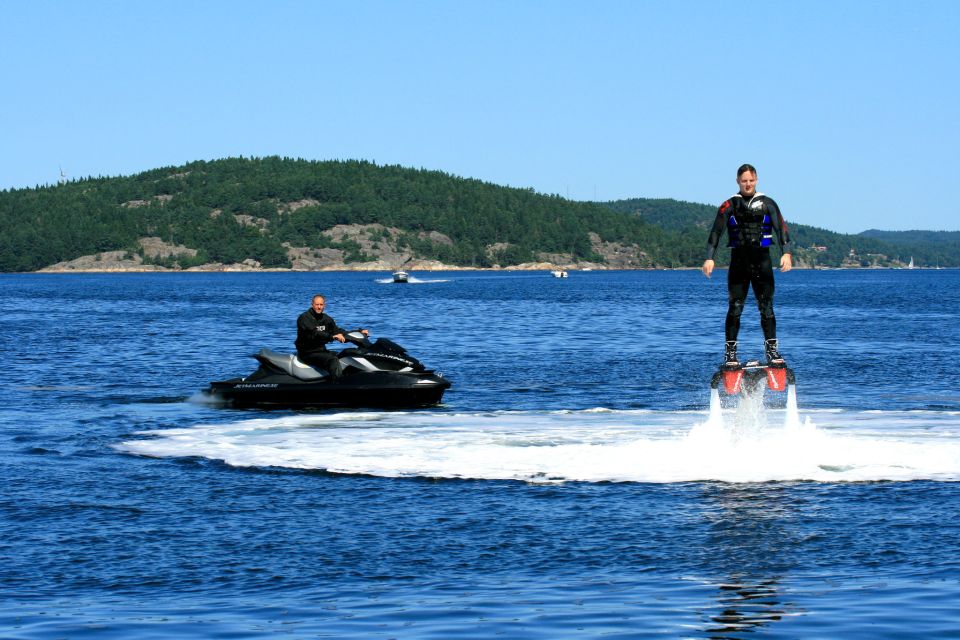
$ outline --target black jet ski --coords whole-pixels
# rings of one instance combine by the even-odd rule
[[[339,350],[338,355],[344,374],[334,381],[326,371],[303,363],[294,354],[277,352],[265,348],[253,356],[260,364],[259,368],[247,376],[212,383],[206,393],[235,407],[303,408],[308,407],[414,407],[438,404],[451,384],[441,373],[426,369],[420,361],[409,355],[403,347],[385,337],[372,341],[359,331],[345,333],[346,340],[357,346]]]

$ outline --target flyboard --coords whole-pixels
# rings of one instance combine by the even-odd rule
[[[775,392],[786,392],[789,385],[795,385],[794,371],[784,364],[776,364],[762,363],[758,360],[751,360],[739,365],[722,365],[718,371],[711,377],[711,389],[722,389],[727,395],[736,395],[742,392],[751,393],[763,384],[769,389]]]

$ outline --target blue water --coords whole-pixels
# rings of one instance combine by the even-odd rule
[[[707,280],[697,272],[572,272],[567,280],[539,273],[455,272],[425,275],[412,285],[382,284],[385,274],[164,274],[0,276],[0,317],[6,365],[0,383],[0,638],[259,638],[277,635],[299,638],[960,638],[960,396],[954,364],[960,355],[960,271],[796,271],[778,276],[776,299],[782,350],[797,373],[795,412],[775,395],[711,408],[708,380],[721,354],[726,274]],[[239,411],[205,403],[199,393],[209,381],[249,373],[256,349],[292,347],[294,319],[315,292],[327,294],[328,311],[344,326],[363,326],[400,343],[455,383],[441,407],[419,411]],[[748,306],[741,338],[744,355],[761,355],[756,308]]]

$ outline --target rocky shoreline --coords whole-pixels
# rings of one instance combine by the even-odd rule
[[[477,270],[494,271],[663,270],[667,268],[655,265],[640,247],[602,241],[594,232],[590,234],[592,250],[604,258],[603,262],[576,261],[571,254],[540,253],[538,261],[508,266],[468,267],[419,258],[400,243],[401,230],[376,224],[366,225],[339,225],[324,232],[332,246],[318,248],[284,245],[292,267],[265,267],[253,258],[230,264],[218,262],[195,264],[198,251],[190,247],[168,243],[157,237],[141,237],[133,250],[106,251],[61,262],[40,269],[36,273],[122,273],[155,272],[378,272],[391,273],[401,269],[408,272],[467,271]],[[359,247],[362,256],[373,259],[365,261],[347,261],[347,251],[339,246]],[[423,237],[438,244],[452,244],[452,240],[437,232],[422,232]],[[864,266],[850,262],[839,269],[874,269],[893,268],[878,265]],[[488,247],[488,255],[494,255],[508,245],[500,244]],[[798,261],[794,262],[797,269],[825,269]],[[677,268],[681,270],[699,269],[698,266]]]
[[[305,264],[295,262],[293,268],[265,267],[251,258],[238,263],[227,264],[215,262],[185,268],[171,267],[149,263],[139,254],[126,251],[108,251],[55,264],[36,271],[36,273],[101,273],[178,272],[371,272],[391,273],[400,269],[397,262],[379,260],[364,262],[348,263],[328,258],[321,264]],[[410,259],[402,263],[402,269],[407,272],[468,271],[476,270],[503,271],[608,270],[610,266],[593,263],[568,263],[540,262],[485,268],[446,264],[438,261]]]
[[[134,249],[106,251],[61,262],[42,268],[37,272],[52,273],[91,272],[95,273],[189,271],[214,272],[271,271],[313,272],[332,271],[383,271],[391,273],[400,269],[408,271],[451,271],[474,270],[479,268],[447,264],[434,260],[420,259],[401,243],[401,230],[377,224],[362,225],[338,225],[324,232],[331,247],[301,247],[284,244],[292,268],[265,267],[253,258],[230,264],[217,262],[181,267],[179,261],[188,264],[196,261],[197,249],[168,243],[157,237],[140,237]],[[486,268],[490,270],[592,270],[654,268],[646,253],[637,247],[604,242],[595,234],[591,234],[592,249],[605,260],[601,263],[577,261],[569,254],[540,253],[537,261],[523,264]],[[420,232],[421,238],[436,244],[454,244],[448,236],[435,232]],[[365,261],[347,261],[348,253],[344,246],[357,247],[361,255],[373,259]],[[488,247],[488,254],[492,256],[510,245],[499,244]]]
[[[60,263],[38,270],[33,273],[139,273],[152,272],[156,273],[221,272],[288,272],[292,273],[323,272],[381,272],[390,274],[398,269],[374,263],[362,263],[324,266],[313,269],[279,268],[264,267],[252,260],[231,264],[211,263],[183,269],[169,268],[157,265],[138,263],[132,260],[115,260],[103,259],[99,261],[92,257],[85,257],[69,263]],[[433,261],[412,261],[402,268],[407,272],[478,271],[542,271],[611,270],[603,265],[582,267],[571,265],[559,265],[551,263],[528,263],[503,267],[468,267],[457,265],[449,265]],[[643,270],[654,270],[649,267]]]

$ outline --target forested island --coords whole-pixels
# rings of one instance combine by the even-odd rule
[[[224,159],[156,169],[131,176],[86,178],[50,186],[0,191],[0,272],[72,271],[292,269],[299,270],[365,269],[538,268],[642,269],[699,267],[703,259],[707,232],[716,212],[715,205],[642,198],[612,202],[578,202],[525,189],[502,186],[430,170],[378,165],[367,161],[321,161],[268,157]],[[904,267],[912,258],[916,266],[960,267],[960,232],[870,231],[853,235],[836,233],[790,221],[796,266],[809,268],[868,267]]]

